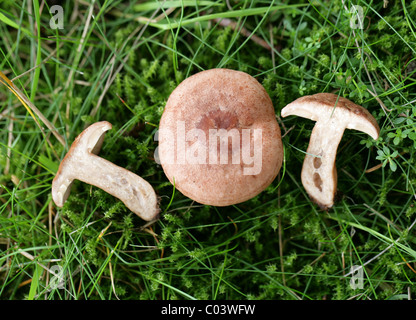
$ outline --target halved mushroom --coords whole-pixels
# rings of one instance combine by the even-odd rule
[[[106,121],[101,121],[91,125],[86,129],[76,138],[68,152],[60,164],[59,169],[52,183],[52,199],[58,207],[62,207],[70,194],[72,184],[74,180],[79,180],[98,187],[121,200],[129,209],[143,219],[149,221],[157,219],[160,210],[159,209],[157,196],[152,186],[145,180],[141,177],[124,168],[120,167],[105,159],[97,156],[101,148],[103,141],[105,132],[112,128],[112,124]]]
[[[303,186],[312,200],[325,210],[333,206],[335,196],[337,189],[337,172],[335,164],[337,149],[343,135],[345,129],[353,129],[361,131],[368,134],[374,139],[378,139],[380,129],[375,119],[367,110],[345,98],[329,93],[320,93],[312,95],[301,97],[284,107],[281,111],[282,117],[294,115],[317,121],[313,129],[305,158],[303,164],[301,176]]]

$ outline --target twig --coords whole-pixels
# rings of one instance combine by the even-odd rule
[[[65,139],[59,134],[57,130],[54,126],[40,111],[20,90],[16,87],[12,81],[10,81],[0,70],[0,75],[3,80],[0,80],[0,82],[7,86],[9,90],[13,93],[28,110],[30,112],[34,112],[46,126],[54,135],[61,144],[65,146]],[[43,127],[40,124],[36,118],[32,116],[34,120],[42,132],[44,133]],[[53,151],[54,150],[48,139],[46,138],[50,145]]]
[[[35,260],[35,257],[27,252],[20,249],[19,248],[17,252],[19,253],[30,260],[33,261]],[[53,274],[54,275],[55,275],[54,271],[50,270],[49,268],[37,261],[35,261],[38,265],[48,272]]]
[[[392,110],[393,109],[388,109],[378,96],[369,89],[367,87],[367,91],[376,99],[385,111],[391,112]]]
[[[176,8],[174,7],[170,7],[172,8],[169,8],[165,11],[156,17],[155,18],[139,17],[137,19],[138,21],[143,22],[152,23],[156,23],[158,22],[167,16],[171,14]]]
[[[323,253],[310,263],[309,266],[312,266],[313,265],[321,259],[326,255],[326,252],[323,252]],[[301,273],[304,268],[301,269],[297,272],[291,276],[291,279]]]
[[[38,68],[42,66],[45,62],[49,60],[56,51],[56,49],[51,53],[43,60],[37,65],[29,69],[17,76],[11,79],[12,82],[16,82],[14,81],[16,80]]]
[[[101,94],[96,105],[90,113],[90,117],[94,117],[98,111],[103,99],[109,88],[115,79],[117,74],[119,74],[124,67],[129,57],[131,49],[128,54],[124,57],[123,62],[119,65],[114,74],[110,74],[108,78],[102,93]],[[134,30],[134,32],[126,39],[125,44],[138,32],[140,32],[133,43],[132,48],[133,48],[137,45],[143,34],[150,22],[156,15],[160,11],[160,7],[155,10],[149,19],[144,26],[140,26]],[[110,61],[108,68],[113,68],[116,56],[117,56],[118,52],[116,52]],[[104,75],[107,72],[103,72]],[[164,4],[165,0],[161,6]]]
[[[269,24],[269,29],[270,41],[270,45],[272,49],[274,46],[273,32],[273,28],[272,24]],[[275,54],[274,50],[270,50],[271,52],[272,63],[273,69],[273,73],[276,73],[275,62]]]
[[[282,278],[283,285],[286,286],[286,279],[284,269],[283,252],[282,225],[281,220],[281,216],[279,213],[278,220],[278,229],[279,247],[280,262],[281,266]],[[278,189],[278,194],[280,199],[280,186]]]
[[[378,258],[391,248],[400,238],[400,237],[396,239],[396,240],[383,250],[372,258],[365,262],[357,269],[351,271],[344,276],[346,277],[354,273],[358,270],[362,268],[373,261]],[[416,220],[414,220],[414,221],[406,230],[407,234],[413,228],[416,223]]]
[[[235,30],[239,29],[239,33],[246,37],[250,39],[264,48],[268,50],[272,50],[272,46],[271,46],[264,40],[251,32],[243,26],[240,27],[238,23],[230,19],[226,18],[215,18],[213,20],[223,27],[229,27],[233,30]]]
[[[75,59],[73,64],[73,68],[71,68],[68,78],[71,81],[68,81],[66,86],[65,87],[65,91],[70,94],[69,95],[69,99],[67,99],[66,113],[66,117],[68,121],[69,120],[70,108],[70,103],[72,95],[72,89],[68,91],[70,85],[73,86],[73,81],[72,81],[75,68],[75,62],[78,62],[81,56],[81,51],[84,45],[84,44],[87,34],[93,13],[94,5],[95,5],[95,1],[93,0],[90,6],[83,31],[81,37],[79,44],[76,50],[76,54]],[[67,131],[67,136],[69,136],[69,127],[68,123],[66,127]]]
[[[366,170],[365,173],[370,173],[379,169],[383,166],[383,163],[381,163],[373,167]],[[406,151],[404,151],[402,152],[395,157],[393,158],[395,159],[399,157],[399,156],[404,154],[408,152]]]
[[[8,145],[7,154],[6,165],[4,170],[4,174],[7,175],[9,174],[10,164],[11,154],[12,150],[13,132],[13,128],[14,120],[13,122],[14,114],[14,113],[15,112],[11,111],[10,124],[9,122],[8,131]]]
[[[364,206],[370,210],[373,213],[378,216],[393,227],[400,232],[404,232],[403,231],[400,227],[397,226],[390,220],[374,209],[365,203],[364,202]]]
[[[370,60],[371,62],[371,57],[365,52],[362,51],[358,43],[357,37],[355,32],[353,28],[352,31],[354,37],[354,41],[358,51],[360,54],[362,63],[366,72],[368,78],[370,82],[372,88],[374,92],[377,92],[374,85],[367,67],[364,61],[363,54],[365,54]],[[381,106],[387,118],[389,118],[387,113],[386,110],[387,109],[384,104],[381,104]],[[346,5],[345,4],[345,0],[342,0],[342,3],[346,11],[349,11]],[[371,94],[375,97],[378,102],[381,102],[381,100],[376,98],[376,96],[370,91]],[[393,127],[395,127],[394,126],[393,122],[389,119]]]

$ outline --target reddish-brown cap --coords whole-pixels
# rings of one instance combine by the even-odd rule
[[[317,93],[317,94],[300,97],[282,109],[281,113],[282,117],[293,115],[295,115],[317,121],[323,119],[336,119],[338,125],[341,124],[347,129],[354,129],[369,134],[374,140],[378,139],[380,129],[374,117],[363,107],[354,103],[348,99],[331,93]]]
[[[159,131],[159,145],[158,150],[160,162],[167,177],[175,187],[185,195],[197,202],[210,205],[223,206],[244,202],[260,193],[274,180],[281,168],[283,153],[280,128],[277,122],[272,102],[266,91],[258,81],[246,73],[227,69],[210,69],[196,74],[183,81],[170,95],[160,122]]]

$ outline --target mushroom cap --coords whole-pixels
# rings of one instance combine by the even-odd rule
[[[317,94],[300,97],[283,108],[281,112],[282,117],[294,115],[310,119],[315,121],[329,119],[331,116],[342,120],[345,125],[345,128],[358,130],[368,134],[374,139],[378,139],[380,128],[374,117],[364,108],[343,97],[330,93],[317,93]]]
[[[160,162],[167,177],[182,194],[202,204],[221,206],[225,206],[243,202],[259,194],[275,179],[282,165],[283,151],[280,128],[277,122],[272,102],[266,91],[258,81],[246,73],[227,69],[212,69],[197,73],[183,81],[170,95],[160,122],[158,151]],[[226,134],[219,139],[224,143],[223,151],[221,143],[210,139],[212,134],[221,132]],[[191,159],[189,154],[200,156],[198,162]],[[185,142],[181,134],[182,127],[186,134]]]
[[[53,180],[51,193],[53,200],[61,208],[69,196],[72,183],[74,179],[83,179],[83,176],[89,176],[92,172],[77,170],[75,176],[73,166],[81,163],[86,153],[98,154],[102,146],[105,132],[112,128],[112,124],[107,121],[100,121],[88,127],[76,137],[67,153],[61,162],[57,172]]]

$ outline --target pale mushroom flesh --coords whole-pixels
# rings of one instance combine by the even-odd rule
[[[159,213],[158,198],[152,186],[146,180],[132,172],[96,155],[100,150],[103,140],[105,132],[112,128],[111,124],[106,121],[101,121],[90,126],[86,129],[76,138],[67,154],[62,161],[58,171],[52,183],[52,197],[55,203],[58,207],[62,207],[70,194],[70,189],[74,180],[79,180],[88,184],[93,185],[103,190],[121,200],[126,206],[129,209],[143,219],[149,221],[157,219]]]
[[[292,115],[298,116],[316,121],[315,125],[312,131],[302,168],[301,177],[302,183],[310,198],[323,209],[326,210],[332,207],[337,190],[337,170],[335,164],[338,146],[342,138],[345,129],[353,129],[366,133],[376,140],[379,136],[379,127],[374,117],[364,108],[355,104],[349,100],[334,94],[326,93],[319,93],[314,95],[301,97],[284,107],[281,112],[282,117],[286,117]]]

